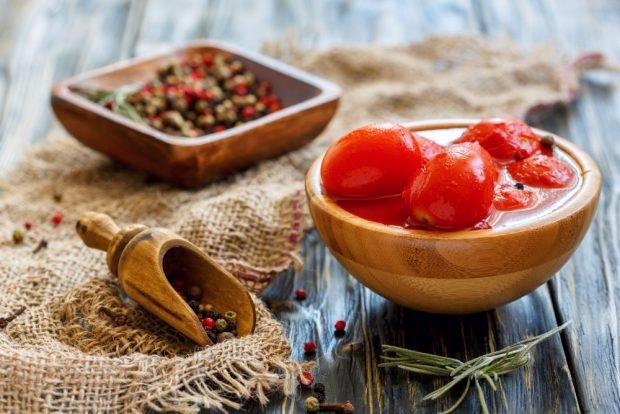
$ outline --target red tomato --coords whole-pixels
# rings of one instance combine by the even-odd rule
[[[352,131],[342,137],[328,149],[323,159],[321,170],[322,182],[328,194],[334,196],[354,198],[371,198],[399,194],[403,189],[409,179],[419,168],[421,164],[421,154],[417,143],[409,130],[399,125],[391,123],[381,123],[362,127]]]
[[[444,147],[436,142],[423,137],[415,133],[413,133],[416,140],[420,149],[422,156],[422,165],[428,164],[428,161],[444,149]]]
[[[471,227],[487,217],[491,208],[497,172],[493,158],[477,143],[463,143],[451,145],[437,155],[411,179],[403,193],[403,197],[412,221],[416,223],[440,229],[456,230]]]
[[[513,163],[507,167],[508,171],[514,179],[528,185],[536,187],[557,188],[562,188],[567,186],[573,181],[575,174],[573,169],[558,159],[539,153],[520,161]]]
[[[508,162],[523,159],[528,157],[540,149],[540,140],[534,133],[527,124],[520,120],[514,119],[491,118],[482,121],[477,124],[470,126],[455,143],[470,142],[479,142],[493,157],[502,162]]]
[[[507,184],[502,184],[495,189],[493,204],[496,209],[504,211],[508,211],[526,208],[532,206],[536,199],[535,194],[531,191],[517,188],[513,185]]]
[[[367,200],[349,199],[337,200],[339,206],[351,213],[367,220],[373,221],[388,225],[404,226],[407,219],[408,214],[403,201],[399,195],[394,196],[378,198]]]

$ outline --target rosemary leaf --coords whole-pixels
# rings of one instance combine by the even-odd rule
[[[480,380],[483,379],[494,391],[498,390],[496,385],[500,376],[526,366],[532,359],[531,350],[538,344],[566,328],[573,321],[569,321],[541,335],[527,338],[499,350],[477,357],[465,362],[452,358],[411,350],[390,345],[382,345],[382,351],[380,367],[394,367],[419,374],[450,377],[450,382],[426,395],[422,400],[434,400],[443,396],[451,389],[461,382],[466,381],[465,389],[455,403],[443,413],[447,414],[452,412],[458,408],[465,398],[469,391],[471,382],[474,381],[482,412],[486,414],[488,410]]]

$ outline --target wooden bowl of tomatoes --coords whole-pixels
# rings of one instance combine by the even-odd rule
[[[388,123],[371,125],[352,131],[333,144],[309,169],[305,183],[311,214],[318,231],[331,252],[348,271],[367,287],[398,304],[426,312],[454,314],[470,313],[491,309],[517,299],[539,287],[566,263],[588,230],[597,206],[601,187],[601,175],[595,162],[584,152],[568,141],[548,132],[531,128],[518,119],[491,118],[483,120],[442,120],[408,123],[401,125]]]

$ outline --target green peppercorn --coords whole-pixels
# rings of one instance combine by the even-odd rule
[[[304,404],[307,412],[317,412],[319,409],[319,401],[316,397],[312,396],[307,398],[306,397]]]
[[[188,297],[195,300],[199,300],[202,296],[203,291],[200,285],[192,285],[188,288],[187,293]]]
[[[12,237],[15,244],[21,244],[24,238],[24,235],[22,231],[16,229],[16,230],[13,231]]]
[[[220,54],[216,54],[218,55],[215,55],[213,60],[216,67],[218,67],[222,66],[226,64],[226,57]]]
[[[166,101],[163,97],[159,96],[161,97],[154,97],[150,100],[150,104],[155,107],[158,111],[161,110],[165,109],[166,105]]]
[[[208,109],[209,108],[209,104],[208,101],[201,99],[202,100],[198,100],[195,105],[195,110],[199,112],[202,112]]]
[[[244,96],[236,95],[234,95],[231,99],[236,106],[244,106],[246,101]]]
[[[145,107],[145,111],[147,115],[151,116],[156,114],[158,111],[157,107],[154,105],[150,103],[148,103]]]
[[[224,113],[224,119],[226,122],[233,123],[237,121],[237,115],[235,111],[233,110],[229,110]]]
[[[202,115],[204,116],[200,116],[197,120],[197,125],[203,128],[207,128],[212,126],[214,125],[216,121],[214,116],[212,115]]]
[[[178,84],[179,80],[177,76],[173,75],[169,75],[165,77],[165,83],[167,84],[174,85]]]
[[[178,97],[172,101],[172,108],[180,112],[181,112],[185,111],[188,107],[188,105],[186,101],[183,97]]]
[[[216,320],[216,330],[219,332],[223,332],[227,330],[228,328],[228,322],[224,319],[221,318]]]
[[[224,317],[227,321],[232,322],[236,322],[237,315],[236,312],[232,311],[227,311],[224,313]]]
[[[162,120],[164,125],[173,127],[179,129],[182,127],[183,123],[183,118],[180,112],[176,111],[167,111],[162,114]]]
[[[235,335],[230,332],[222,332],[217,335],[217,343],[225,342],[226,341],[232,339],[234,339]]]
[[[200,136],[201,133],[199,129],[195,128],[192,126],[185,126],[181,129],[181,133],[183,136],[190,137],[195,137]]]
[[[153,119],[150,123],[154,128],[158,129],[162,129],[163,127],[163,123],[161,119],[159,118],[155,118],[157,119]]]
[[[224,66],[220,66],[215,68],[214,73],[217,78],[221,80],[223,80],[229,78],[232,72],[231,71],[228,67]]]
[[[235,72],[239,72],[243,70],[244,68],[244,66],[242,62],[238,60],[235,60],[231,62],[230,66],[229,66],[231,70]]]

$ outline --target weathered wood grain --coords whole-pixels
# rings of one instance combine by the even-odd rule
[[[343,271],[313,232],[307,236],[302,250],[307,263],[301,274],[282,274],[264,295],[274,306],[293,345],[293,358],[303,359],[302,344],[307,340],[316,340],[319,347],[317,377],[326,384],[330,400],[352,399],[361,412],[432,412],[449,407],[449,400],[426,404],[421,397],[443,382],[376,368],[380,343],[392,343],[466,359],[497,348],[526,336],[541,333],[570,318],[575,324],[564,334],[540,345],[535,354],[536,364],[503,378],[499,392],[485,391],[492,412],[620,412],[620,353],[618,342],[620,290],[620,240],[619,236],[620,192],[620,146],[616,144],[620,109],[617,77],[595,74],[588,76],[580,100],[569,109],[537,121],[543,127],[567,137],[589,151],[601,167],[605,186],[596,221],[574,257],[550,283],[516,302],[490,312],[461,317],[427,315],[395,306],[365,289]],[[592,49],[603,50],[620,62],[620,44],[616,41],[620,25],[620,9],[614,0],[526,0],[515,2],[476,0],[432,0],[415,2],[352,0],[285,1],[219,0],[143,1],[116,0],[104,2],[87,0],[0,0],[0,170],[14,164],[26,146],[43,136],[51,124],[48,97],[50,84],[69,75],[125,57],[148,53],[193,38],[207,36],[258,50],[263,42],[287,36],[304,48],[322,48],[345,42],[408,42],[439,33],[480,33],[490,37],[512,36],[525,45],[553,41],[569,54]],[[301,412],[304,395],[284,400],[276,396],[265,412]],[[331,326],[340,317],[348,320],[349,328],[345,338],[334,338]],[[305,287],[310,295],[305,302],[290,301],[295,287]],[[479,412],[477,398],[472,393],[462,407],[462,412]]]

